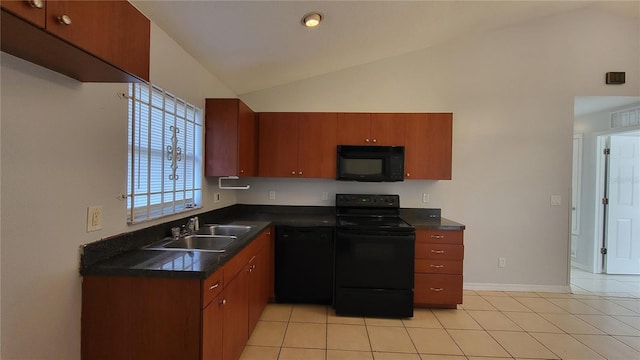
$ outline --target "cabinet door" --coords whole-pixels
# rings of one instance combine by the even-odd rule
[[[257,171],[256,160],[256,148],[257,144],[255,116],[253,111],[238,99],[207,99],[205,113],[205,176],[255,176]]]
[[[405,179],[412,179],[451,180],[452,158],[452,113],[416,113],[414,114],[406,114],[405,123],[405,140],[406,144],[405,161]]]
[[[47,10],[46,27],[47,31],[114,65],[119,68],[145,79],[149,79],[150,21],[126,0],[106,1],[69,1],[47,0]],[[64,15],[68,16],[70,24],[61,23],[59,18]]]
[[[343,145],[367,145],[371,144],[371,114],[367,113],[340,113],[338,116],[338,144]]]
[[[242,101],[238,100],[238,130],[237,134],[238,140],[238,171],[237,176],[243,176],[252,177],[257,175],[257,137],[255,113],[245,104]]]
[[[0,3],[1,8],[9,10],[12,13],[29,22],[41,28],[45,28],[46,0],[37,1],[31,0],[2,0]]]
[[[301,113],[298,128],[298,175],[307,178],[331,178],[335,179],[336,175],[337,128],[337,113]]]
[[[202,313],[202,360],[223,360],[223,300],[224,294],[221,293],[211,301],[208,306],[205,307]]]
[[[258,149],[259,165],[258,174],[262,177],[289,177],[298,176],[298,150],[298,138],[297,134],[299,114],[295,113],[260,113],[259,118],[259,144]]]
[[[223,321],[224,330],[223,335],[223,345],[222,347],[224,360],[238,360],[248,340],[248,273],[242,270],[236,277],[225,286],[224,292]]]
[[[405,125],[404,120],[405,114],[399,113],[373,113],[371,116],[371,145],[390,146],[400,146],[405,145]]]

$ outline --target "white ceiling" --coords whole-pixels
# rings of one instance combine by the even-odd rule
[[[530,1],[306,1],[201,1],[189,0],[157,1],[133,0],[132,3],[175,40],[190,54],[239,95],[296,81],[354,66],[423,49],[454,39],[517,23],[590,6],[604,7],[608,10],[640,17],[638,2]],[[320,27],[310,29],[303,27],[300,22],[303,15],[311,11],[319,11],[325,15]]]

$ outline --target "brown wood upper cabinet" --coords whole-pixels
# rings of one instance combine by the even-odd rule
[[[336,178],[337,113],[277,113],[259,113],[259,134],[258,138],[259,162],[258,174],[262,177],[293,177],[316,178]]]
[[[405,114],[405,179],[451,180],[452,176],[452,113],[411,113]]]
[[[255,113],[239,99],[206,99],[205,118],[205,176],[245,176],[252,177],[257,175],[257,128]]]
[[[340,113],[338,116],[338,143],[341,145],[370,145],[393,146],[401,146],[405,144],[404,114],[400,113]]]
[[[23,0],[25,1],[2,1],[2,51],[9,53],[81,81],[94,82],[132,82],[149,79],[150,21],[126,0],[97,1]]]

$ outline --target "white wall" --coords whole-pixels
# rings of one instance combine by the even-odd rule
[[[576,117],[574,123],[574,134],[583,134],[583,154],[580,199],[580,222],[579,235],[572,236],[572,241],[576,241],[576,256],[572,260],[573,265],[588,271],[601,271],[596,268],[596,260],[594,253],[597,229],[596,218],[596,210],[597,198],[601,193],[596,185],[597,169],[597,161],[600,156],[597,143],[597,136],[616,131],[624,131],[624,128],[610,129],[610,113],[616,111],[640,106],[640,102],[625,106],[612,108],[607,110]],[[598,241],[601,241],[601,235],[597,235]]]
[[[465,224],[465,288],[543,290],[566,290],[568,283],[570,193],[574,96],[579,95],[640,95],[639,25],[638,20],[587,10],[570,13],[459,40],[436,47],[261,91],[240,95],[254,111],[449,111],[454,112],[453,157],[453,181],[414,182],[356,187],[330,181],[271,179],[253,179],[251,190],[237,193],[239,203],[268,203],[267,190],[274,190],[278,194],[275,203],[326,204],[319,197],[322,192],[374,190],[401,194],[401,205],[406,206],[442,207],[443,216]],[[603,83],[606,71],[626,71],[627,83],[622,86],[608,86]],[[426,205],[419,202],[422,192],[429,192],[434,202]],[[562,206],[550,206],[550,195],[562,195]],[[498,257],[506,257],[506,268],[498,268]]]
[[[1,77],[2,101],[1,199],[2,275],[1,293],[2,359],[80,359],[80,343],[81,278],[79,274],[79,245],[184,216],[172,217],[132,226],[126,225],[126,204],[116,196],[126,191],[127,102],[118,98],[115,93],[128,90],[126,84],[82,83],[6,54],[2,52]],[[234,97],[233,93],[205,70],[156,26],[152,24],[151,41],[151,81],[202,107],[206,97]],[[86,233],[86,212],[89,205],[102,205],[104,213],[103,230]],[[204,211],[235,203],[235,192],[224,192],[222,201],[214,206],[211,192],[208,185],[204,192]]]

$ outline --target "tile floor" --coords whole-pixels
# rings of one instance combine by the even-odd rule
[[[616,359],[625,360],[640,359],[640,300],[636,298],[594,295],[586,293],[576,294],[518,292],[464,291],[464,304],[457,309],[416,309],[412,319],[385,319],[350,317],[338,317],[329,306],[273,304],[267,306],[242,355],[242,360],[316,360],[460,360],[527,359]]]
[[[597,274],[590,273],[576,268],[572,268],[571,273],[571,284],[572,292],[578,294],[590,294],[610,296],[631,297],[640,298],[640,275],[619,275]]]

